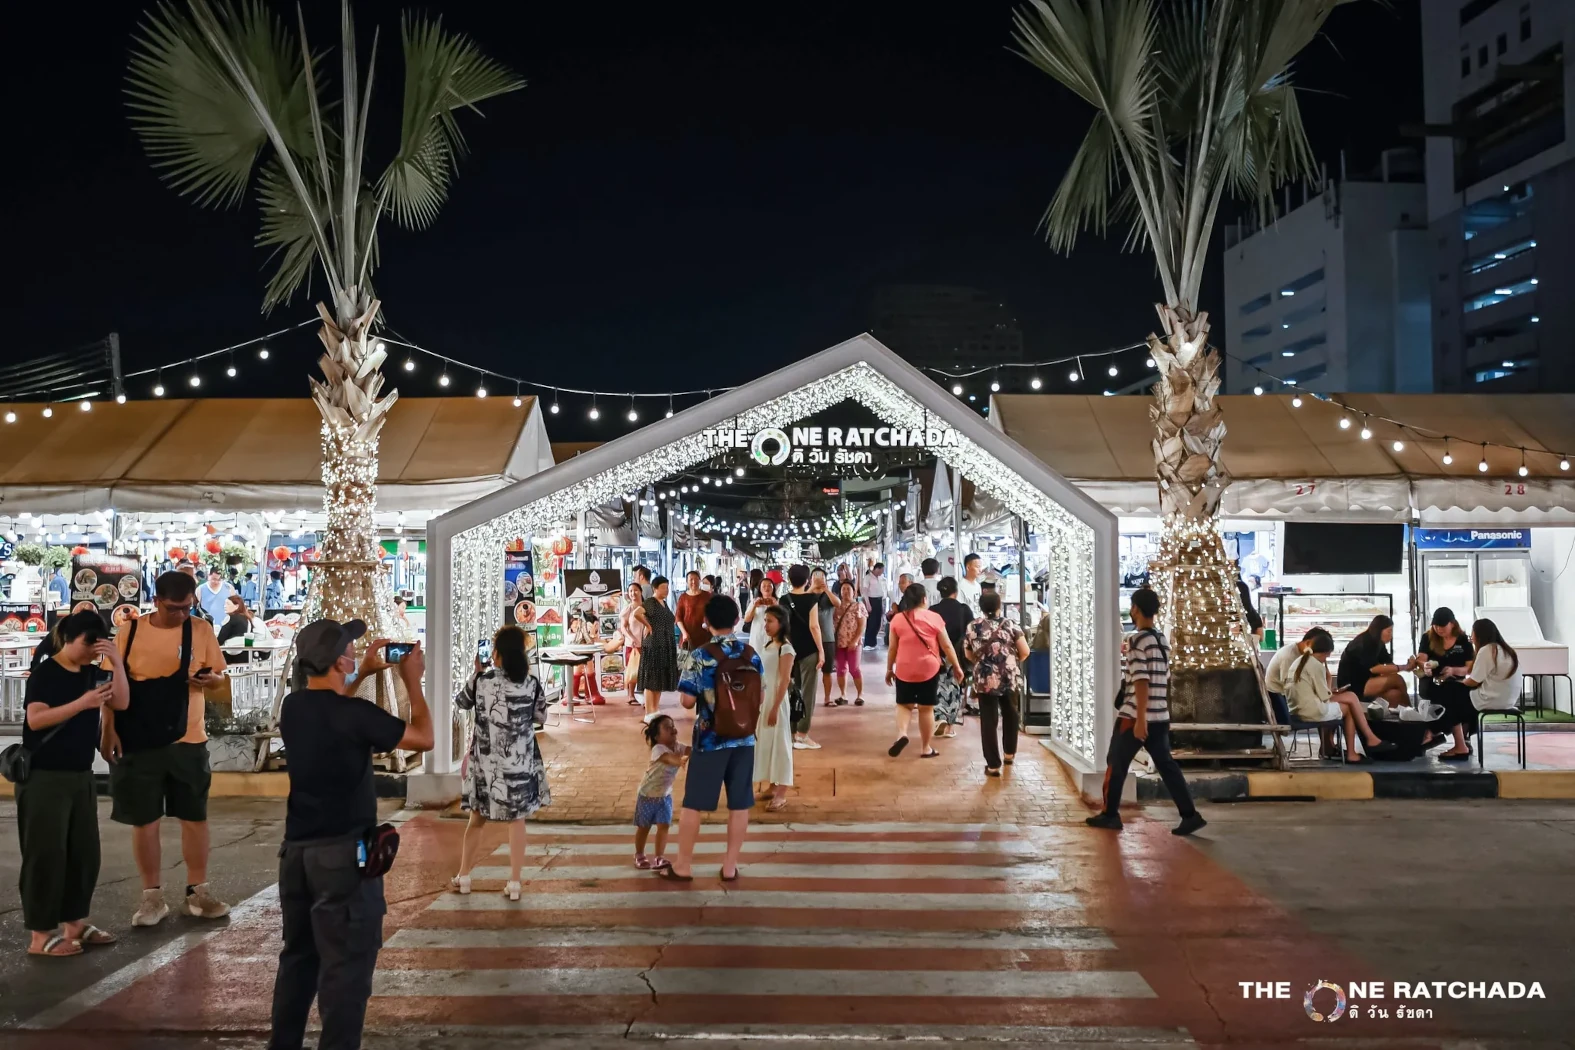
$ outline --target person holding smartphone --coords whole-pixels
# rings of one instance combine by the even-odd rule
[[[358,1047],[382,936],[382,918],[386,911],[382,876],[364,873],[367,837],[379,820],[372,765],[372,755],[396,750],[425,752],[434,746],[433,720],[421,686],[426,664],[419,643],[412,643],[394,668],[406,688],[411,713],[408,723],[354,693],[354,684],[391,667],[385,657],[401,653],[385,639],[373,640],[357,668],[355,643],[366,634],[365,622],[321,619],[305,626],[295,638],[296,661],[305,673],[305,687],[286,695],[280,708],[279,733],[288,754],[289,790],[283,848],[279,856],[279,891],[284,937],[274,988],[270,1049],[299,1050],[314,997],[322,1020],[321,1047]]]
[[[117,938],[87,922],[101,863],[96,791],[92,767],[101,707],[124,710],[130,701],[121,660],[97,611],[85,610],[62,618],[55,627],[56,652],[34,668],[27,682],[23,744],[31,754],[31,775],[14,789],[21,858],[19,885],[25,927],[30,931],[29,955],[68,956],[81,954],[85,947],[112,944]]]
[[[205,728],[205,690],[219,686],[225,661],[212,625],[192,614],[198,598],[195,577],[178,571],[162,573],[156,581],[153,613],[128,623],[115,639],[124,664],[130,700],[126,710],[105,713],[100,750],[110,767],[111,820],[132,826],[133,855],[142,883],[142,897],[131,921],[134,926],[156,926],[169,912],[161,882],[160,820],[167,816],[179,819],[186,878],[183,907],[191,916],[213,920],[228,915],[230,908],[210,891],[207,872],[209,848],[207,804],[211,778]]]

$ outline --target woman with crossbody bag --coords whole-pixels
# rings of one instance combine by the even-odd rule
[[[947,634],[945,622],[927,607],[927,594],[922,584],[910,584],[903,593],[890,627],[890,641],[885,682],[895,687],[899,736],[888,750],[888,756],[897,757],[909,742],[909,726],[916,708],[919,718],[922,758],[937,757],[939,753],[931,745],[934,727],[934,711],[943,663],[950,665],[953,680],[959,684],[964,680],[961,664]]]

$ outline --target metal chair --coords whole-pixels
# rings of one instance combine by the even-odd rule
[[[1305,721],[1295,717],[1290,711],[1287,699],[1281,694],[1270,691],[1269,695],[1277,723],[1286,726],[1290,729],[1291,742],[1290,750],[1293,755],[1298,747],[1297,740],[1304,731],[1319,731],[1308,736],[1309,760],[1315,760],[1320,757],[1313,743],[1314,736],[1321,741],[1321,731],[1326,728],[1333,729],[1343,727],[1343,718],[1313,722]],[[1342,734],[1337,732],[1335,736],[1343,765],[1346,759]]]
[[[1484,742],[1485,722],[1484,715],[1498,715],[1515,718],[1517,725],[1517,755],[1521,768],[1525,770],[1527,763],[1526,720],[1520,708],[1511,708],[1482,710],[1478,712],[1476,731],[1479,768],[1485,768],[1485,749]]]

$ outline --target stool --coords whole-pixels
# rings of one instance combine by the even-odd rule
[[[1479,768],[1485,768],[1485,748],[1483,735],[1485,731],[1484,716],[1492,714],[1513,717],[1517,723],[1517,755],[1522,769],[1526,769],[1526,719],[1519,708],[1479,710],[1477,720],[1477,743],[1479,759]]]

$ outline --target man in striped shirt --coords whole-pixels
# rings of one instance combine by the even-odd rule
[[[1181,821],[1172,834],[1189,835],[1207,824],[1194,805],[1185,777],[1170,752],[1168,690],[1170,674],[1168,646],[1164,637],[1153,625],[1160,605],[1156,592],[1143,587],[1132,594],[1130,616],[1137,630],[1127,641],[1116,725],[1107,757],[1104,811],[1085,820],[1089,826],[1119,831],[1123,825],[1118,810],[1129,766],[1140,750],[1147,750],[1180,813]]]

